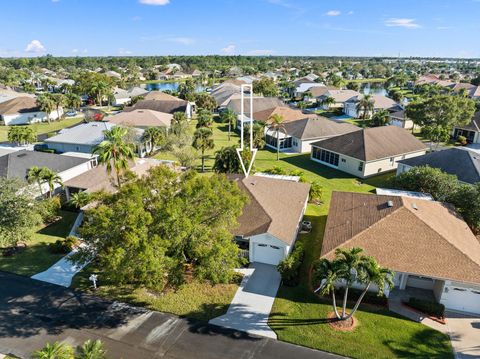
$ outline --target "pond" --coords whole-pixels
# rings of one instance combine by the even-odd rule
[[[169,91],[176,92],[178,89],[180,83],[178,82],[162,82],[158,83],[149,83],[144,85],[145,89],[149,91],[157,90],[160,91],[164,91],[168,90]],[[196,88],[196,92],[203,92],[206,88],[205,86],[199,85]]]
[[[387,96],[388,92],[385,88],[383,83],[365,83],[361,85],[361,87],[360,92],[364,94],[377,95]]]

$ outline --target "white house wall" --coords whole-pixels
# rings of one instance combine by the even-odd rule
[[[46,112],[31,112],[29,113],[21,113],[9,115],[2,115],[2,119],[5,125],[23,125],[32,123],[43,122],[47,122]],[[55,120],[59,117],[56,110],[50,114],[50,120]],[[59,109],[60,116],[64,115],[63,114],[63,109]]]
[[[282,248],[283,254],[284,259],[290,252],[290,247],[284,242],[280,240],[274,236],[268,233],[263,234],[255,235],[250,237],[249,252],[249,261],[254,263],[255,259],[255,252],[256,244],[264,244],[270,246],[270,245]]]

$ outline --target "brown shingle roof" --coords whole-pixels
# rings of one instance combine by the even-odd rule
[[[443,203],[402,197],[340,192],[334,192],[332,198],[323,241],[321,255],[331,259],[336,248],[341,247],[347,248],[362,247],[368,255],[375,257],[380,264],[393,270],[424,276],[475,283],[480,283],[480,244],[466,224],[454,211],[450,206]],[[387,205],[388,201],[392,201],[392,208]]]
[[[14,98],[1,103],[0,104],[0,115],[9,115],[13,114],[34,112],[41,111],[38,107],[34,98],[25,96],[21,96]]]
[[[328,119],[327,118],[318,116],[317,118],[307,118],[288,122],[284,125],[288,135],[302,140],[332,137],[360,130],[360,128],[352,124],[344,122],[339,122]]]
[[[187,108],[188,102],[183,100],[179,101],[175,100],[169,101],[171,100],[141,100],[136,103],[133,107],[127,107],[123,110],[126,112],[129,112],[140,109],[146,110],[150,110],[172,114],[176,112],[185,112]]]
[[[281,106],[277,106],[254,112],[253,116],[254,120],[263,122],[267,122],[272,115],[277,114],[283,117],[284,122],[296,121],[296,120],[308,118],[314,118],[318,116],[314,114],[304,114],[301,110],[297,109],[293,109],[285,105]],[[255,105],[254,108],[255,111]]]
[[[404,129],[394,126],[382,126],[378,127],[364,129],[321,141],[313,143],[312,146],[323,148],[337,153],[342,154],[365,161],[370,161],[394,156],[402,154],[426,150],[427,148],[424,144]]]
[[[313,97],[319,97],[325,95],[325,93],[329,91],[330,90],[339,90],[335,87],[329,86],[313,86],[315,87],[311,87],[307,90],[311,92]]]
[[[108,117],[104,119],[111,123],[119,125],[124,125],[136,127],[170,127],[173,116],[172,114],[166,113],[145,109],[139,109],[128,112],[122,112],[113,116]]]
[[[170,101],[179,101],[184,102],[184,100],[164,92],[160,91],[150,91],[149,93],[143,96],[145,101],[146,100],[151,100]]]
[[[253,109],[254,113],[260,111],[273,108],[279,106],[284,106],[285,104],[279,98],[275,97],[253,97]],[[235,98],[230,100],[227,106],[229,108],[237,114],[240,114],[241,110],[241,99]],[[244,108],[246,113],[248,113],[250,106],[250,101],[247,95],[244,101]]]
[[[236,181],[241,189],[248,193],[252,200],[244,207],[242,215],[238,218],[239,228],[233,231],[237,234],[250,235],[269,233],[290,246],[295,240],[300,219],[309,194],[310,184],[257,176],[250,176],[247,178],[237,175],[230,178]]]

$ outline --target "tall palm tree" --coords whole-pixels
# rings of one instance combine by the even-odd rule
[[[373,112],[374,108],[374,101],[371,97],[370,95],[364,95],[358,102],[356,106],[357,115],[361,113],[361,118],[364,120]]]
[[[49,190],[49,197],[51,198],[55,189],[55,185],[59,185],[59,186],[63,187],[63,184],[62,179],[57,173],[46,167],[43,167],[41,171],[42,171],[42,175],[41,177],[43,182],[48,184]]]
[[[199,128],[204,127],[211,128],[211,127],[213,123],[213,119],[212,115],[210,111],[205,109],[201,109],[198,111],[197,118],[197,122],[198,120],[196,127]]]
[[[227,123],[228,125],[228,141],[230,141],[231,137],[232,126],[234,129],[236,126],[237,117],[235,113],[229,108],[226,109],[226,110],[221,113],[220,117],[223,123]]]
[[[331,293],[332,297],[332,301],[333,309],[337,319],[342,319],[338,311],[336,303],[335,289],[335,285],[339,279],[340,267],[339,261],[334,260],[330,261],[322,257],[316,266],[315,277],[319,279],[320,285],[314,292],[319,292],[324,295]]]
[[[74,93],[68,93],[66,96],[66,106],[67,106],[72,109],[76,109],[75,110],[79,109],[82,103],[81,97]]]
[[[50,116],[51,112],[55,109],[55,103],[53,98],[51,94],[47,93],[42,93],[44,94],[39,95],[36,100],[36,103],[40,110],[46,114],[47,122],[50,123]]]
[[[280,137],[279,139],[280,132],[283,132],[287,137],[287,132],[284,123],[284,117],[278,114],[274,114],[269,117],[269,129],[270,129],[276,132],[277,156],[277,161],[279,160],[280,146]]]
[[[123,127],[115,126],[111,130],[103,132],[105,139],[98,145],[94,149],[93,153],[98,154],[98,160],[100,164],[106,165],[107,174],[111,175],[113,169],[115,169],[118,187],[121,187],[121,181],[120,176],[122,171],[128,169],[128,161],[134,158],[134,152],[133,145],[124,141],[129,129]]]
[[[82,345],[77,347],[77,353],[75,357],[77,359],[106,359],[106,351],[103,347],[102,341],[98,340],[88,340]]]
[[[54,102],[57,114],[57,120],[60,120],[60,113],[59,110],[61,109],[59,108],[64,106],[66,102],[66,99],[64,95],[59,93],[53,95],[53,102]]]
[[[74,357],[73,348],[67,345],[59,343],[60,342],[56,342],[52,344],[48,343],[43,348],[39,350],[34,352],[32,356],[35,359],[73,359]]]
[[[142,141],[145,142],[150,142],[151,146],[151,151],[150,149],[149,155],[151,155],[157,146],[162,145],[163,145],[167,137],[167,129],[164,127],[150,127],[145,130],[142,136]]]
[[[42,185],[44,181],[43,178],[43,168],[41,168],[37,166],[32,166],[34,167],[29,168],[27,172],[27,181],[30,183],[35,183],[38,185],[41,196],[43,196],[43,194]]]
[[[197,150],[201,150],[202,166],[202,172],[204,172],[205,155],[205,151],[209,149],[213,149],[214,147],[213,133],[212,130],[206,127],[200,127],[194,133],[192,146]]]
[[[373,114],[372,119],[372,125],[377,127],[381,126],[385,126],[388,122],[390,113],[387,110],[383,109]]]
[[[111,87],[107,82],[103,81],[96,81],[92,86],[90,92],[91,90],[92,95],[94,95],[99,106],[102,106],[102,100],[103,100],[105,96],[107,96],[109,91]]]
[[[330,96],[328,96],[321,100],[321,103],[322,105],[327,107],[328,108],[336,102],[334,98]]]

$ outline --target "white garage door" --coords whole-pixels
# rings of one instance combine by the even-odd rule
[[[476,290],[465,288],[451,286],[453,287],[448,287],[449,289],[447,300],[444,305],[449,309],[450,309],[472,313],[480,314],[480,290]]]
[[[255,243],[253,255],[253,262],[257,262],[269,264],[273,265],[277,265],[284,257],[284,248],[272,245],[265,244],[259,243]]]

